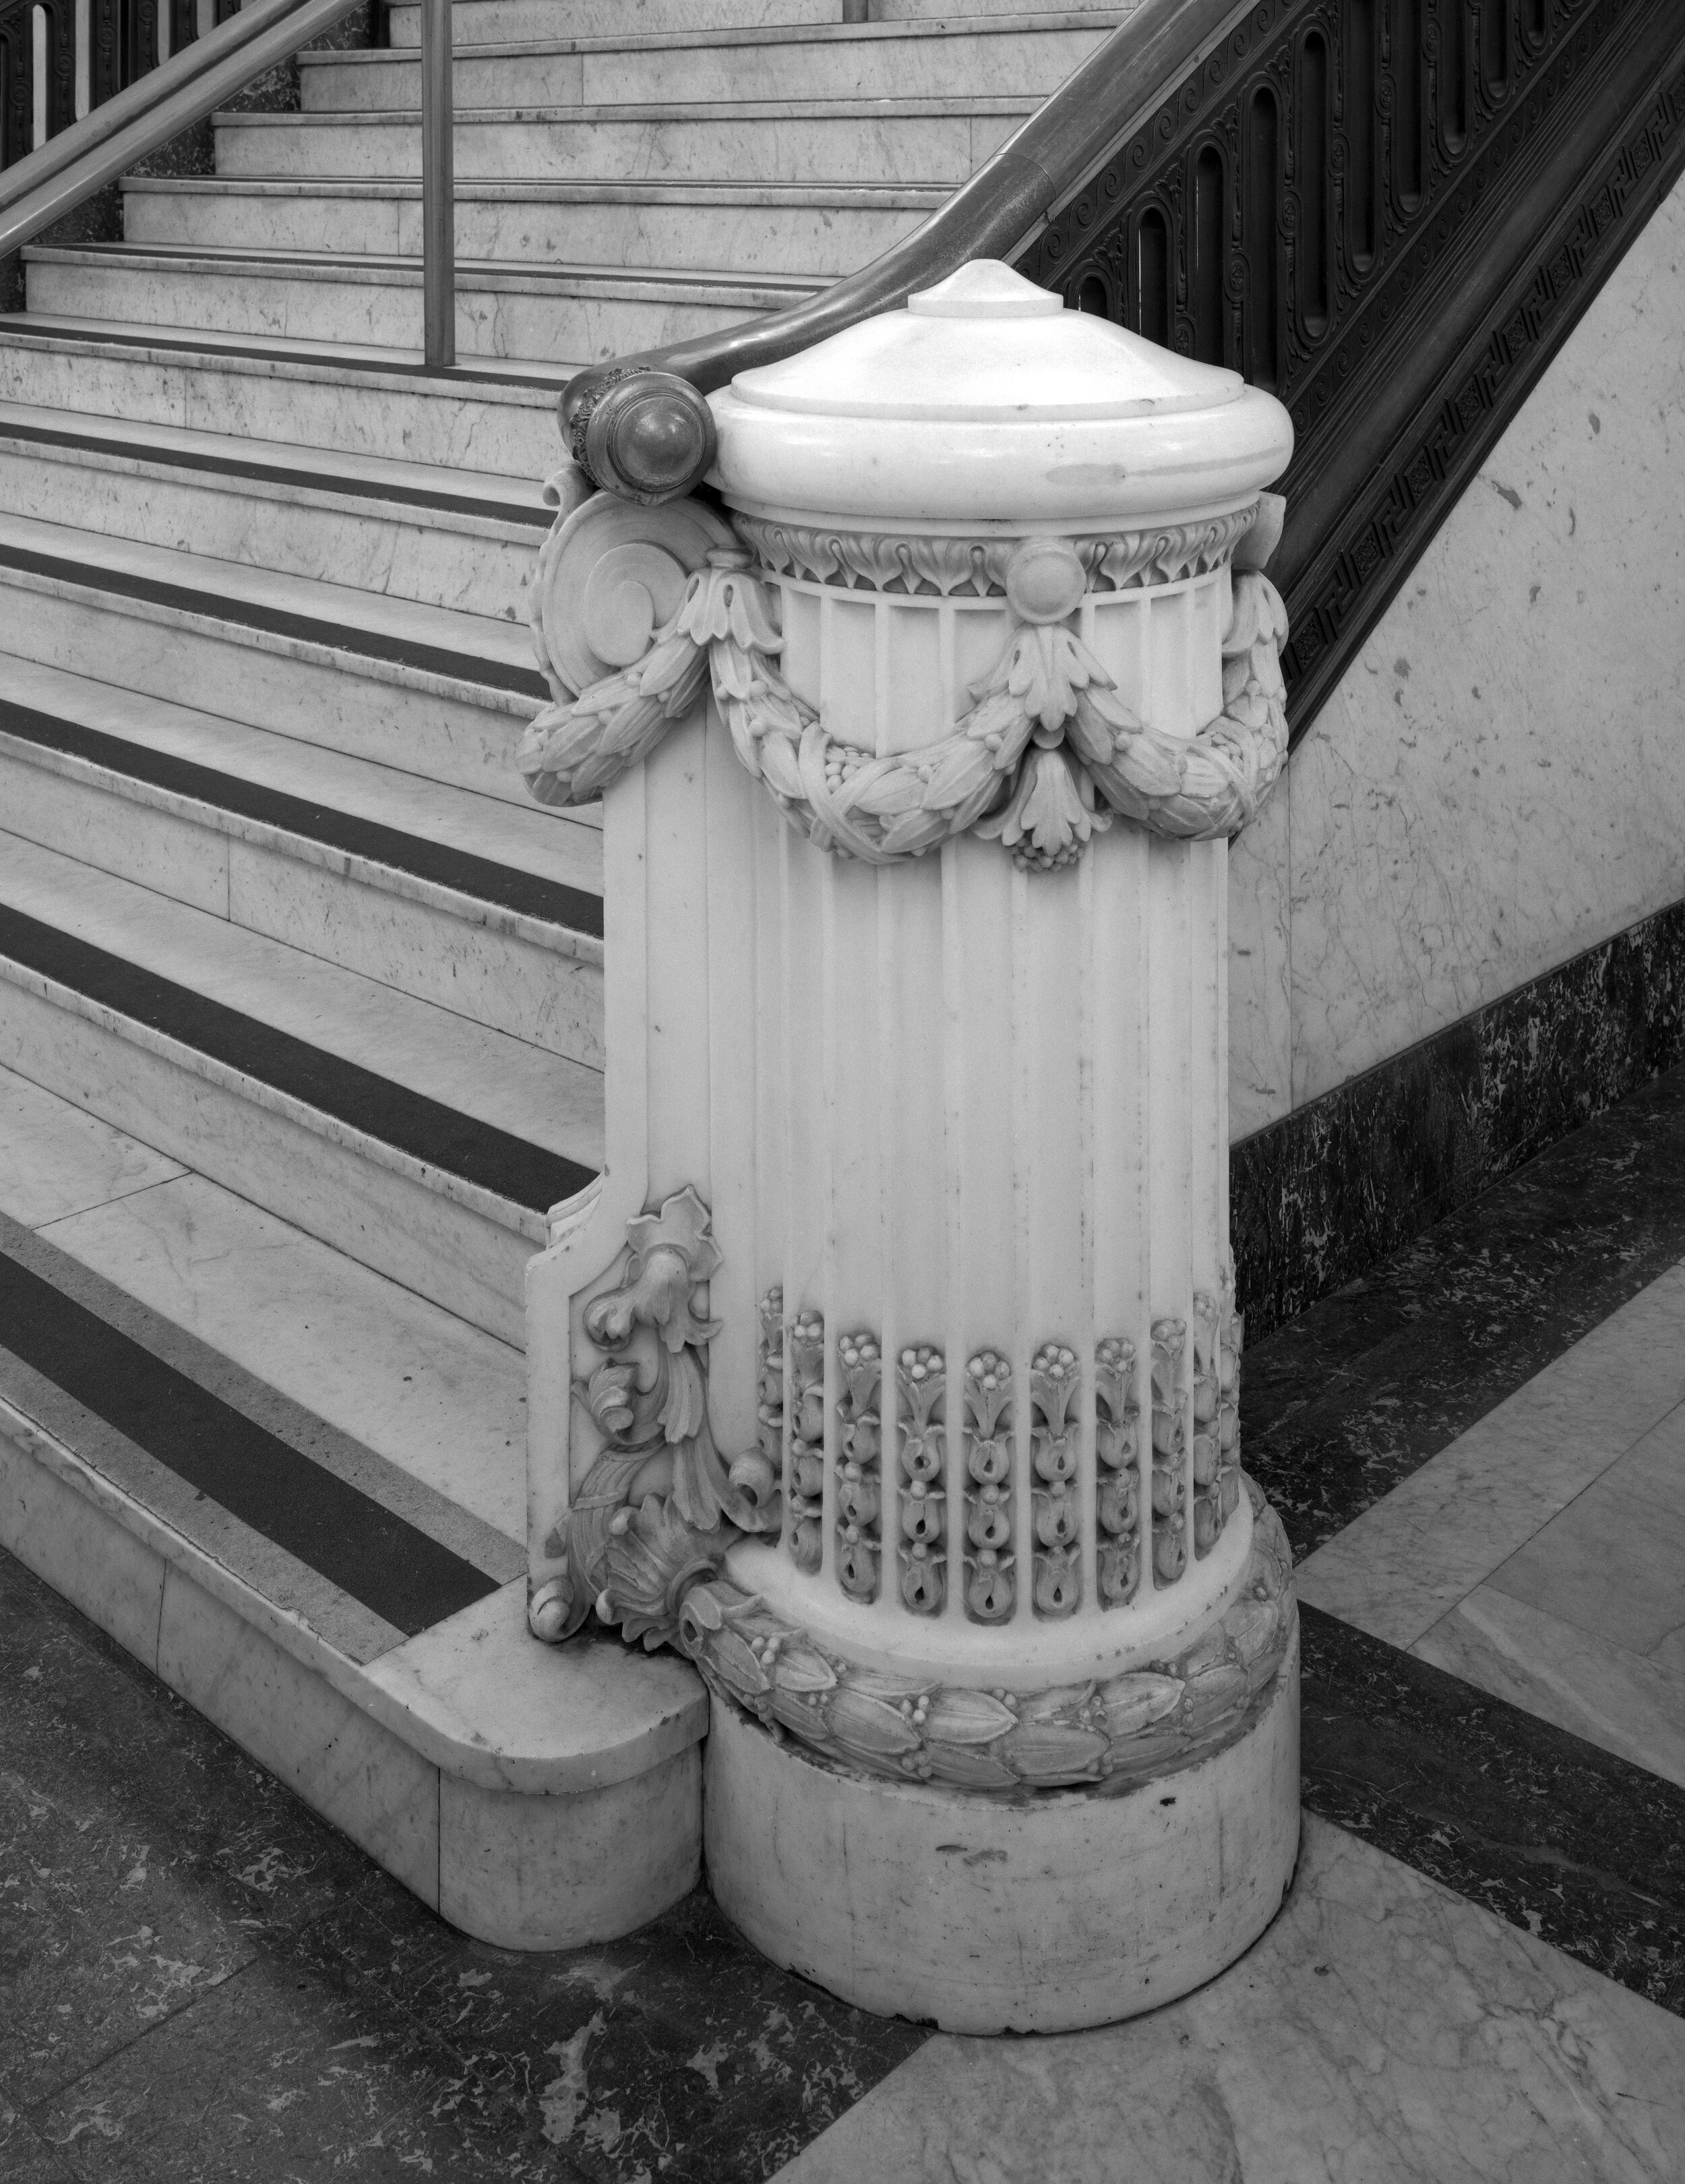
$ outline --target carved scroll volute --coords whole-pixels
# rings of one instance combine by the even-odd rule
[[[559,705],[603,678],[643,660],[654,632],[672,617],[692,573],[704,566],[709,549],[731,549],[737,543],[728,526],[702,502],[688,499],[645,508],[599,493],[581,501],[589,488],[581,473],[570,465],[546,488],[562,515],[542,546],[528,612],[539,665]]]

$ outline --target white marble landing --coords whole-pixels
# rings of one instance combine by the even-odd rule
[[[1685,1262],[1669,1270],[1298,1567],[1300,1598],[1685,1787]]]
[[[275,1549],[253,1535],[238,1560],[216,1553],[221,1514],[155,1460],[102,1465],[112,1436],[91,1418],[86,1451],[19,1405],[0,1401],[0,1540],[431,1905],[470,1932],[507,1947],[560,1947],[610,1938],[646,1921],[693,1886],[701,1857],[698,1742],[707,1727],[706,1695],[687,1664],[603,1641],[551,1651],[528,1636],[522,1577],[432,1628],[404,1638]],[[382,1463],[503,1535],[516,1568],[524,1530],[525,1374],[518,1353],[11,1072],[0,1071],[0,1208],[132,1300],[370,1451],[316,1450],[318,1458],[371,1491]]]
[[[1245,1958],[1193,1996],[1112,2030],[1030,2040],[932,2038],[778,2174],[778,2184],[1675,2184],[1685,2170],[1685,2023],[1329,1825],[1307,1816],[1299,1869],[1281,1916]]]
[[[556,1948],[610,1939],[647,1922],[692,1887],[701,1866],[699,1740],[707,1728],[706,1694],[687,1663],[595,1646],[519,1657],[528,1703],[509,1742],[495,1749],[475,1727],[512,1684],[516,1616],[524,1625],[524,1580],[495,1592],[467,1628],[423,1634],[437,1641],[409,1675],[379,1682],[296,1613],[271,1602],[11,1403],[0,1401],[0,1541],[425,1901],[468,1932],[504,1948]],[[524,1787],[487,1786],[500,1773],[520,1775]]]

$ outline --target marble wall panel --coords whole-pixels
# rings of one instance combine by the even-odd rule
[[[1286,783],[1291,817],[1251,850],[1290,896],[1292,1105],[1313,1099],[1495,1000],[1681,897],[1685,755],[1677,726],[1685,696],[1685,500],[1677,490],[1678,449],[1685,427],[1685,181],[1652,218],[1453,513],[1290,761]],[[1237,1135],[1259,1103],[1235,1100]],[[1248,1069],[1255,1039],[1237,1057]]]
[[[1291,798],[1285,777],[1256,822],[1231,845],[1229,863],[1230,995],[1230,1131],[1232,1142],[1245,1139],[1287,1112],[1292,1105],[1291,935],[1289,909]]]
[[[1685,1055],[1685,506],[1673,484],[1685,413],[1685,181],[1660,207],[1435,539],[1289,763],[1270,805],[1231,850],[1231,1126],[1234,1244],[1240,1290],[1255,1333],[1304,1308]]]

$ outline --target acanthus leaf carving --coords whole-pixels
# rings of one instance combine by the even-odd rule
[[[564,1578],[553,1578],[528,1612],[535,1630],[549,1640],[569,1635],[591,1610],[652,1649],[675,1639],[680,1604],[690,1584],[721,1568],[731,1545],[742,1534],[776,1531],[782,1514],[777,1464],[760,1446],[726,1460],[715,1445],[707,1412],[707,1347],[720,1329],[702,1306],[702,1290],[721,1264],[707,1207],[689,1184],[656,1210],[630,1220],[622,1280],[586,1306],[583,1331],[603,1356],[589,1373],[576,1377],[573,1395],[605,1444],[570,1502]]]

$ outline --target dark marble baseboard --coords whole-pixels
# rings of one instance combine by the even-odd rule
[[[1339,1289],[1685,1056],[1685,900],[1660,911],[1237,1145],[1231,1156],[1232,1225],[1238,1297],[1254,1340]]]

